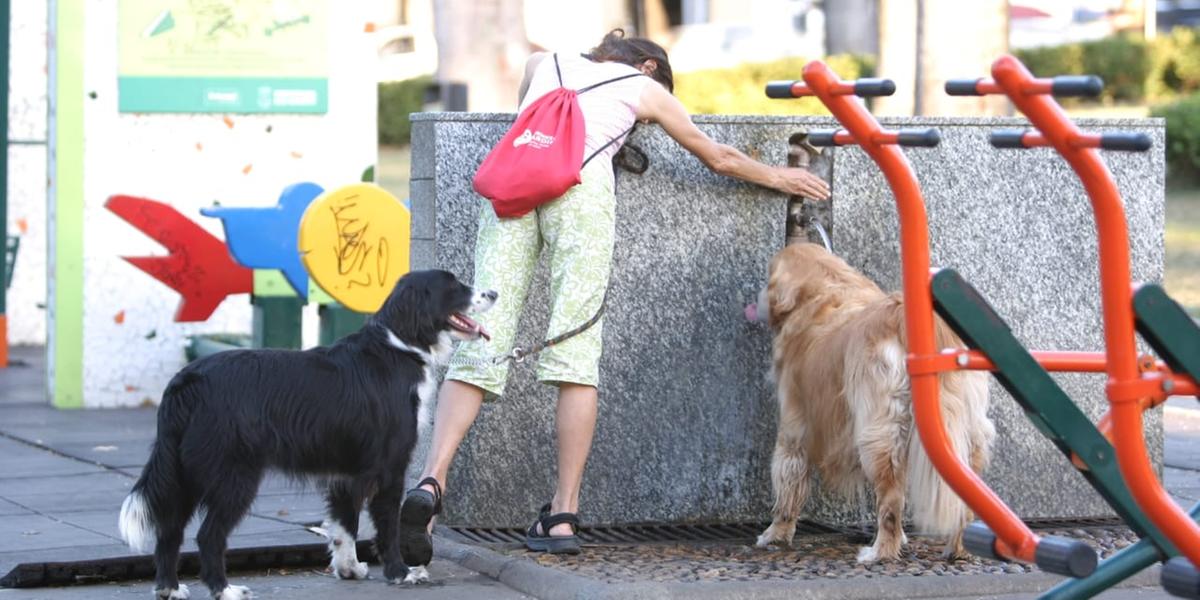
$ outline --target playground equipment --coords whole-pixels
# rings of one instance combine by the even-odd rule
[[[1081,541],[1035,535],[976,474],[954,456],[939,413],[937,373],[961,368],[994,370],[1000,383],[1015,397],[1035,426],[1066,454],[1098,492],[1139,535],[1152,537],[1154,544],[1142,547],[1135,558],[1144,560],[1168,542],[1134,503],[1113,460],[1114,451],[1107,440],[1048,375],[1047,371],[1104,371],[1105,357],[1099,353],[1026,351],[982,297],[951,269],[943,269],[930,278],[928,229],[923,198],[912,168],[896,145],[936,145],[938,134],[932,130],[885,132],[866,108],[847,96],[886,95],[895,90],[890,82],[875,80],[842,83],[822,62],[811,62],[803,69],[804,82],[771,82],[766,89],[769,97],[785,98],[816,95],[846,129],[832,132],[810,132],[809,141],[815,145],[858,144],[880,166],[895,196],[900,220],[900,242],[913,409],[919,435],[931,461],[945,480],[987,525],[972,524],[963,539],[970,551],[989,557],[1035,563],[1043,570],[1076,578],[1051,591],[1047,597],[1088,597],[1144,567],[1129,568],[1132,558],[1110,565],[1092,578],[1098,560],[1094,551]],[[942,352],[934,343],[932,311],[936,308],[972,350]],[[1089,90],[1093,82],[1060,79],[1055,92],[1068,93]],[[1165,366],[1154,362],[1149,368],[1160,369],[1178,388],[1196,389],[1190,379],[1174,377]],[[1107,144],[1130,146],[1131,138],[1108,136]],[[1048,92],[1055,86],[1053,81],[1038,81],[1037,87]]]
[[[992,64],[992,79],[947,81],[946,92],[953,95],[1004,94],[1027,116],[1037,131],[994,131],[990,142],[998,148],[1025,148],[1051,146],[1064,157],[1081,180],[1090,199],[1097,223],[1105,347],[1103,366],[1108,376],[1106,391],[1111,407],[1099,427],[1115,446],[1115,458],[1133,499],[1149,521],[1130,519],[1116,503],[1113,507],[1144,540],[1105,562],[1111,571],[1102,579],[1109,585],[1167,556],[1183,554],[1169,562],[1162,572],[1162,584],[1172,595],[1200,599],[1200,530],[1193,518],[1200,515],[1200,503],[1192,509],[1192,519],[1173,502],[1157,480],[1144,446],[1142,412],[1165,401],[1169,394],[1195,395],[1200,372],[1200,328],[1156,285],[1133,286],[1130,282],[1129,243],[1123,204],[1111,176],[1095,149],[1146,151],[1151,145],[1148,136],[1123,133],[1083,134],[1065,114],[1051,95],[1097,95],[1104,84],[1095,76],[1035,79],[1017,59],[1005,55]],[[1135,328],[1166,363],[1138,356],[1134,338]],[[969,312],[952,308],[953,303],[942,302],[942,314],[949,321],[957,314],[969,319]],[[977,545],[991,534],[980,525],[974,529]],[[939,287],[940,274],[934,278],[935,296]],[[947,284],[969,293],[964,284]],[[1112,455],[1104,448],[1109,463]]]

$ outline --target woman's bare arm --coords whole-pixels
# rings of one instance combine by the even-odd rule
[[[827,199],[829,195],[829,185],[821,178],[803,169],[788,167],[766,165],[747,156],[735,148],[713,141],[695,125],[681,102],[660,85],[646,85],[640,99],[637,117],[641,119],[657,123],[674,139],[703,162],[708,168],[717,173],[775,189],[789,194],[818,199]]]

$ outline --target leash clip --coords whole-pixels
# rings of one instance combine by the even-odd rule
[[[507,355],[503,359],[510,360],[515,364],[519,364],[523,362],[527,356],[526,352],[522,348],[518,347],[514,347],[514,349]]]

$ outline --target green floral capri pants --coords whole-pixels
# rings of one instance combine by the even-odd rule
[[[602,304],[610,275],[615,223],[615,198],[610,166],[603,161],[593,161],[584,168],[580,183],[560,197],[519,218],[499,219],[488,205],[481,209],[476,245],[474,287],[498,291],[499,297],[492,309],[475,317],[492,333],[491,343],[476,342],[460,344],[451,360],[446,378],[482,387],[488,400],[502,395],[511,363],[486,364],[488,359],[512,351],[519,319],[541,249],[547,248],[550,270],[550,292],[551,312],[546,340],[578,327],[593,317]],[[596,386],[597,382],[603,317],[588,329],[538,354],[537,379],[549,384],[569,383]]]

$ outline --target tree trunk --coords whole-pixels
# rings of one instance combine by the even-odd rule
[[[438,45],[438,64],[437,79],[441,84],[459,83],[468,85],[468,109],[474,111],[490,111],[511,112],[516,110],[518,90],[530,49],[524,25],[523,0],[434,0],[434,17],[435,33]]]
[[[898,89],[893,97],[876,99],[874,106],[877,114],[888,115],[978,116],[1007,114],[1010,106],[1004,97],[950,97],[943,92],[946,79],[990,77],[990,64],[1008,51],[1007,0],[975,0],[968,2],[953,0],[881,0],[879,13],[880,23],[880,43],[879,76],[894,79]]]
[[[879,0],[839,0],[825,3],[825,26],[827,54],[831,55],[848,53],[870,55],[879,55]]]

